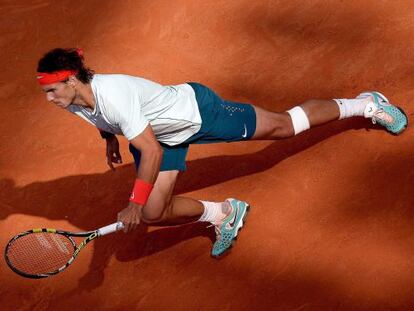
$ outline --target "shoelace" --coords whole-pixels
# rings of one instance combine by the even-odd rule
[[[383,108],[378,108],[374,113],[372,119],[372,123],[375,124],[376,124],[377,121],[381,120],[389,124],[392,124],[394,120],[393,119],[389,114],[385,112]]]

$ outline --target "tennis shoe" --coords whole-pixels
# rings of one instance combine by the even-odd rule
[[[360,94],[357,98],[361,99],[369,97],[372,99],[372,102],[368,103],[364,111],[365,118],[371,118],[373,124],[379,124],[385,127],[390,133],[397,135],[404,131],[407,126],[408,122],[407,116],[402,109],[391,104],[387,98],[382,94],[378,92],[372,91],[374,92],[365,92]]]
[[[214,257],[220,257],[231,248],[238,234],[238,231],[243,227],[246,216],[249,209],[249,204],[245,202],[236,199],[228,198],[225,202],[229,204],[231,208],[230,214],[223,219],[221,223],[215,224],[216,240],[213,246],[211,255]]]

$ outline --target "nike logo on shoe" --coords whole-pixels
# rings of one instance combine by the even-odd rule
[[[245,123],[244,125],[244,133],[242,135],[243,138],[246,138],[247,136],[247,128]]]
[[[231,227],[229,228],[231,231],[231,228],[232,230],[237,219],[238,212],[238,208],[237,207],[233,208],[235,209],[235,213],[234,217],[230,223],[229,221],[228,225]]]

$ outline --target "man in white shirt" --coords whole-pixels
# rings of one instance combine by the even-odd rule
[[[402,110],[390,104],[386,97],[377,92],[361,93],[356,99],[310,100],[283,113],[270,112],[256,106],[223,100],[207,87],[197,83],[187,83],[174,86],[164,86],[141,78],[118,74],[108,75],[95,73],[84,66],[83,53],[80,49],[54,49],[46,54],[39,62],[37,79],[49,101],[79,116],[98,128],[107,142],[107,159],[110,167],[121,161],[118,141],[115,135],[124,135],[130,143],[130,150],[134,157],[137,170],[136,180],[130,199],[129,205],[118,213],[118,220],[124,223],[126,232],[135,228],[143,221],[148,224],[175,225],[198,221],[211,222],[215,227],[217,238],[212,250],[212,256],[217,257],[228,251],[243,224],[249,208],[246,202],[235,199],[227,199],[223,202],[200,201],[191,198],[174,196],[173,191],[179,171],[185,171],[185,158],[190,144],[252,140],[271,140],[291,137],[314,126],[340,119],[362,115],[383,126],[393,134],[400,134],[407,126],[407,118]]]

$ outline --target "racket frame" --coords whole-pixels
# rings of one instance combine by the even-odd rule
[[[114,232],[123,228],[123,224],[119,222],[101,228],[96,230],[85,232],[73,232],[49,228],[38,228],[30,230],[20,233],[15,236],[8,242],[6,247],[4,253],[5,260],[9,267],[16,273],[22,276],[27,278],[38,279],[48,277],[59,273],[66,269],[69,265],[70,266],[81,250],[91,241],[98,237]],[[68,260],[66,264],[56,270],[45,273],[33,274],[29,274],[20,270],[13,266],[8,256],[8,251],[11,245],[18,239],[24,236],[31,234],[37,234],[42,233],[59,234],[64,236],[68,238],[74,248],[72,257]],[[86,237],[78,246],[72,238],[72,237]]]

